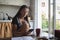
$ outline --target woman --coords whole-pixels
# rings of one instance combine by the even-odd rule
[[[22,5],[24,6],[21,6],[18,12],[15,16],[12,21],[13,32],[14,32],[18,33],[18,31],[20,36],[21,34],[21,36],[29,34],[28,30],[29,31],[30,24],[29,26],[28,14],[29,12],[29,7],[25,6],[27,5]]]

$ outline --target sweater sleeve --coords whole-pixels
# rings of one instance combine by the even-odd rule
[[[17,17],[15,17],[14,19],[13,17],[12,24],[16,24],[17,26],[17,30],[21,27],[21,23],[19,21]]]

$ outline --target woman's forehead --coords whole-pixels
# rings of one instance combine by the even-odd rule
[[[22,10],[29,11],[29,8],[25,8]]]
[[[29,11],[28,7],[27,9],[26,7],[25,10]]]

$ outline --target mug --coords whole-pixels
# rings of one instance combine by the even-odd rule
[[[40,28],[37,28],[36,31],[36,36],[40,36]]]

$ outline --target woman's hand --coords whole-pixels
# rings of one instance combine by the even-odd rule
[[[26,27],[26,30],[29,31],[29,23],[28,25],[27,21],[23,21],[22,24],[22,26]]]
[[[28,26],[30,25],[26,22],[28,21],[22,21],[23,26],[24,25]]]

